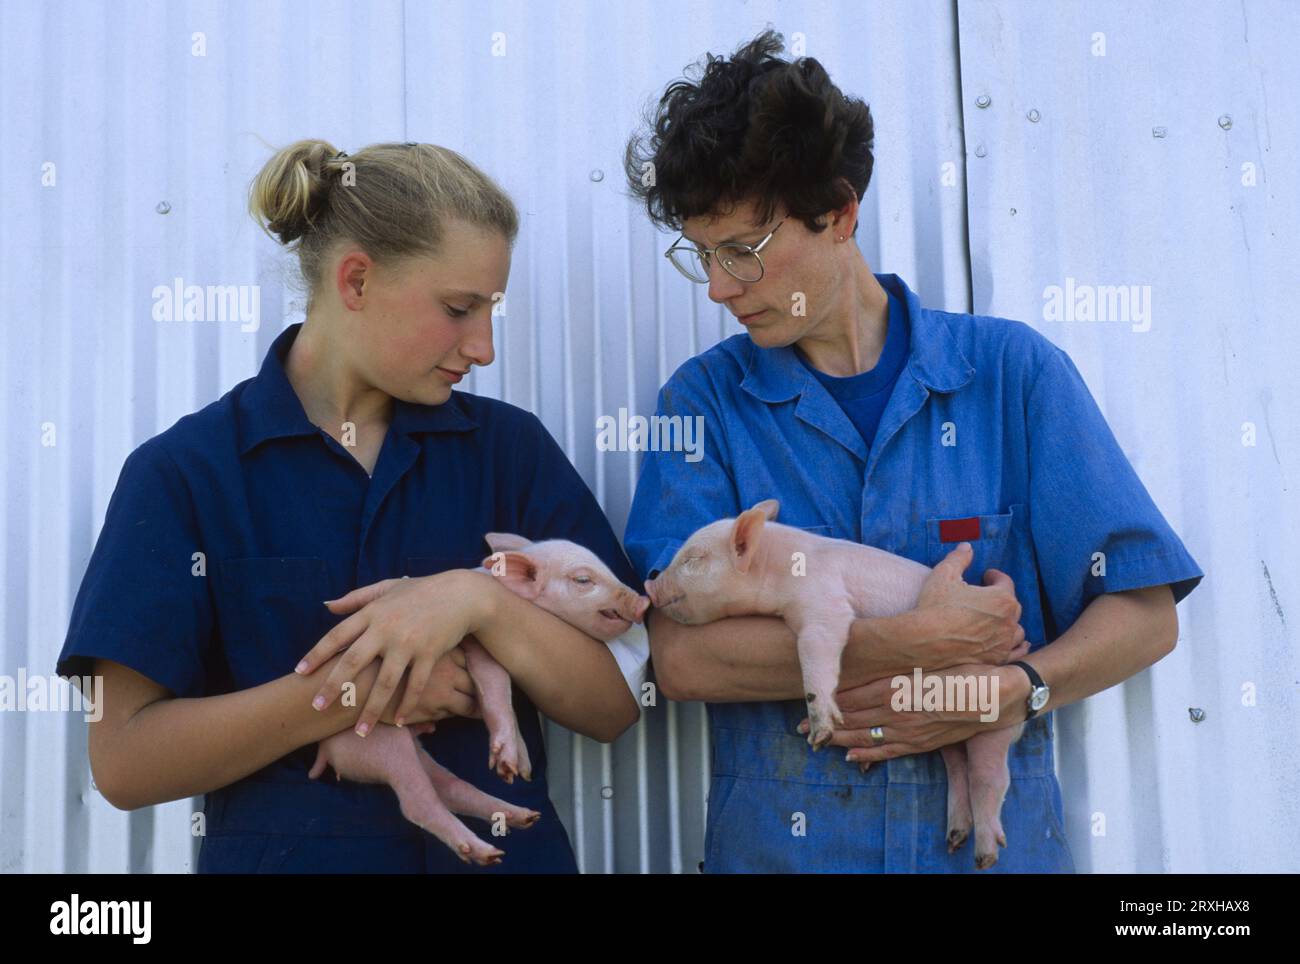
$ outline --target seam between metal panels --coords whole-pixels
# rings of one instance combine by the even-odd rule
[[[966,121],[962,77],[960,0],[952,0],[953,43],[953,60],[955,67],[956,89],[961,147],[962,207],[963,239],[965,247],[964,262],[967,283],[968,301],[965,307],[965,312],[974,312],[974,285],[971,258],[969,181],[967,163]]]

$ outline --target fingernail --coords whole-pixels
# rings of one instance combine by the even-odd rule
[[[325,697],[317,695],[319,696],[315,697],[312,704],[314,708],[318,710],[322,709],[325,703]]]
[[[400,717],[395,717],[395,725],[398,727],[404,727],[404,718]]]
[[[365,723],[362,723],[357,727],[356,731],[359,736],[365,737],[369,731],[369,725]]]
[[[303,673],[307,670],[308,666],[308,662],[304,660],[299,662],[295,668],[295,673],[299,674]]]

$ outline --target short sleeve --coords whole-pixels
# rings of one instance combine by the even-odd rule
[[[90,676],[95,658],[109,659],[126,666],[167,688],[176,697],[206,696],[206,661],[213,639],[213,613],[205,566],[196,564],[195,554],[202,550],[192,498],[180,470],[155,439],[136,449],[125,461],[107,509],[104,522],[75,599],[68,632],[55,669],[60,676]]]
[[[1076,366],[1066,353],[1055,347],[1040,368],[1027,399],[1029,505],[1029,521],[1043,588],[1057,635],[1068,629],[1092,600],[1101,594],[1169,584],[1176,604],[1198,585],[1204,574],[1160,512],[1119,445]]]
[[[625,546],[636,570],[647,579],[667,567],[679,548],[694,531],[718,519],[736,516],[740,512],[739,495],[729,465],[726,442],[720,430],[725,423],[715,396],[709,390],[701,373],[680,368],[660,391],[655,415],[663,417],[700,418],[702,444],[697,453],[682,451],[645,451],[640,474],[625,531]]]

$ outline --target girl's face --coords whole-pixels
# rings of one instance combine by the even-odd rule
[[[366,382],[394,397],[418,404],[437,405],[448,401],[453,387],[473,365],[485,366],[493,362],[492,315],[494,304],[504,296],[512,256],[506,239],[495,232],[453,219],[446,224],[442,247],[437,255],[409,258],[391,266],[379,266],[371,262],[362,282],[363,297],[359,299],[364,330],[359,328],[353,358],[358,373]]]

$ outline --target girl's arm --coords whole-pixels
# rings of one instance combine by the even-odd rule
[[[345,682],[379,661],[378,677],[360,717],[357,729],[372,726],[409,669],[409,681],[394,718],[400,722],[416,719],[410,712],[421,699],[433,662],[467,635],[474,635],[546,715],[565,727],[605,743],[613,740],[639,718],[639,709],[608,647],[501,585],[500,581],[485,571],[461,569],[419,578],[390,579],[360,588],[326,605],[336,614],[351,613],[308,652],[296,670],[314,675],[315,705],[331,708]],[[320,665],[346,647],[346,651],[328,674],[316,675]]]
[[[314,676],[289,675],[243,691],[202,698],[173,698],[165,687],[117,662],[97,658],[94,672],[101,677],[102,718],[89,725],[89,753],[93,776],[100,793],[118,809],[130,810],[205,793],[229,785],[299,748],[354,726],[377,675],[377,664],[371,664],[355,677],[357,701],[345,707],[340,700],[321,713],[311,708],[311,696],[336,660]],[[474,713],[473,684],[460,661],[449,655],[440,665],[419,711],[411,714],[411,722]],[[443,705],[445,713],[429,707]]]
[[[505,587],[500,580],[484,572],[470,571],[483,596],[481,620],[473,633],[525,692],[542,713],[564,727],[601,742],[612,742],[639,719],[640,709],[608,645],[591,637]]]

